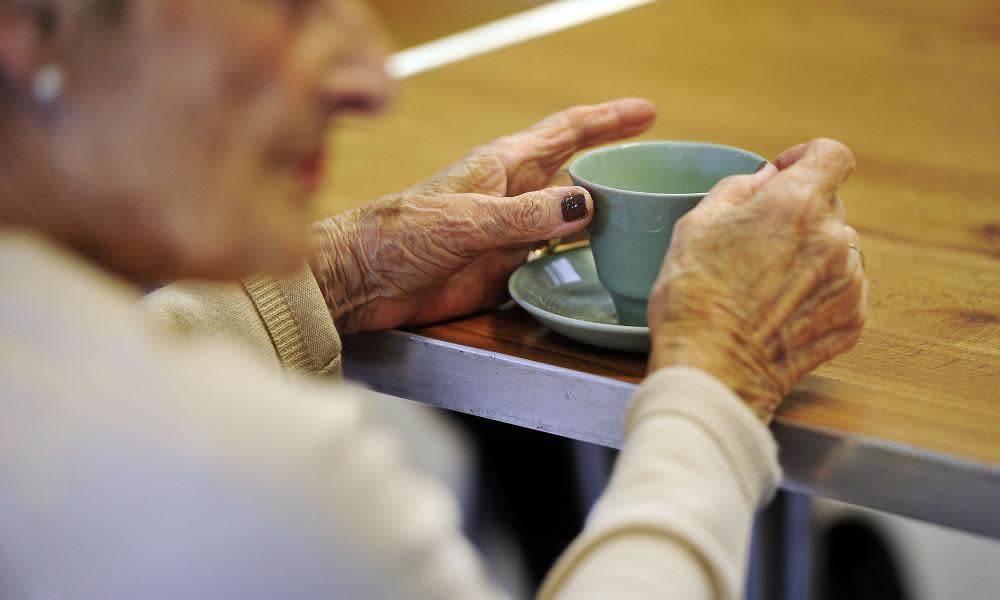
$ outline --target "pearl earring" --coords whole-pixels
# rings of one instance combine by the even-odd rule
[[[62,93],[63,89],[64,78],[62,69],[58,66],[53,64],[49,64],[41,68],[35,75],[33,82],[33,93],[36,100],[39,104],[45,105],[49,105],[58,100]]]

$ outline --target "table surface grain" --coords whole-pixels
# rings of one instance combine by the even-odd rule
[[[407,79],[393,111],[380,119],[343,121],[332,138],[333,172],[317,208],[325,215],[416,183],[484,141],[522,128],[563,106],[629,95],[644,96],[659,104],[659,121],[645,139],[696,139],[738,145],[771,156],[796,143],[819,135],[847,142],[857,156],[859,168],[842,192],[849,220],[862,234],[871,286],[869,322],[857,347],[806,377],[782,408],[777,419],[788,424],[827,428],[1000,466],[1000,5],[992,0],[964,0],[945,3],[869,0],[840,3],[732,3],[719,0],[663,1]],[[645,368],[642,356],[598,350],[559,337],[514,307],[417,330],[424,335],[628,381],[639,381]]]

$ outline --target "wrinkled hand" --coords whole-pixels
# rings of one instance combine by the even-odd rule
[[[598,105],[575,107],[549,117],[525,131],[499,139],[477,149],[441,173],[401,194],[385,197],[347,213],[321,221],[312,227],[316,246],[311,265],[339,329],[346,333],[433,322],[496,306],[507,299],[506,281],[515,268],[523,263],[531,246],[542,240],[567,236],[584,228],[592,220],[593,202],[581,187],[546,188],[569,157],[583,148],[639,134],[652,125],[656,109],[645,100],[625,99]]]
[[[672,242],[650,300],[649,317],[652,339],[649,370],[671,365],[695,366],[712,374],[735,390],[766,424],[783,398],[804,375],[829,359],[851,348],[859,338],[866,314],[868,285],[859,253],[849,249],[848,242],[860,249],[857,233],[844,223],[844,210],[836,191],[854,169],[854,156],[839,142],[821,139],[792,148],[757,174],[731,177],[721,181],[701,203],[677,223]]]

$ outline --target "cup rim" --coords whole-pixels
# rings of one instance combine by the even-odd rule
[[[653,198],[677,198],[699,196],[703,196],[709,193],[711,189],[700,192],[670,193],[646,192],[623,189],[597,183],[585,177],[580,176],[576,171],[579,162],[583,159],[590,156],[638,146],[688,146],[709,147],[746,153],[763,161],[769,161],[756,153],[745,149],[729,145],[689,140],[646,140],[607,145],[586,151],[573,159],[570,163],[568,169],[571,177],[603,191],[625,193]]]

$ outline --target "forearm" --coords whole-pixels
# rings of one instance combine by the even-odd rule
[[[673,598],[737,598],[741,592],[752,517],[762,500],[770,494],[778,478],[775,444],[769,433],[732,392],[702,372],[689,369],[670,369],[652,375],[639,391],[630,412],[628,437],[609,487],[588,520],[584,531],[560,560],[540,592],[540,598],[658,598],[668,594]]]

